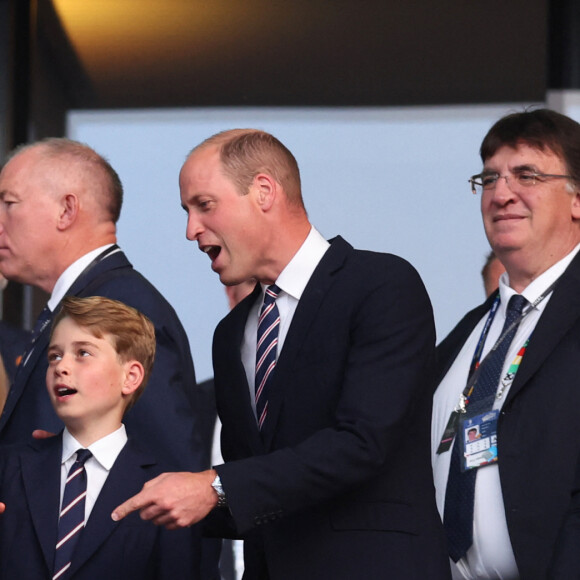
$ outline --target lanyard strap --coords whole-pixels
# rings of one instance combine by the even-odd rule
[[[461,395],[456,409],[465,414],[465,408],[468,403],[479,375],[481,363],[485,361],[501,344],[514,327],[520,324],[522,320],[546,298],[553,290],[559,279],[558,278],[532,303],[523,310],[521,314],[502,334],[498,339],[482,361],[480,359],[491,325],[500,303],[500,295],[498,294],[491,309],[487,320],[475,350],[470,369],[466,386]],[[525,344],[526,348],[530,338],[530,336]]]
[[[470,367],[466,386],[460,395],[458,403],[451,413],[437,450],[437,454],[444,452],[450,448],[458,428],[460,416],[466,413],[469,401],[480,373],[481,365],[493,351],[497,349],[508,334],[517,325],[552,292],[559,279],[558,277],[532,304],[525,308],[521,315],[504,331],[482,361],[481,356],[492,322],[500,303],[500,297],[499,293],[494,301],[474,353]],[[501,398],[505,390],[513,381],[518,370],[530,340],[530,335],[516,356],[504,378],[496,396]]]

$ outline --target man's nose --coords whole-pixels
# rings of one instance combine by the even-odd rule
[[[188,216],[186,231],[186,238],[191,241],[196,241],[204,229],[200,219],[192,212]]]
[[[489,193],[491,194],[493,201],[502,205],[513,198],[515,194],[513,188],[517,182],[512,175],[507,174],[505,175],[499,175],[494,188]]]

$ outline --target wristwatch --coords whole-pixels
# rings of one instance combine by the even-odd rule
[[[217,474],[211,485],[215,491],[218,497],[218,502],[216,507],[227,507],[227,500],[221,481],[220,476]]]

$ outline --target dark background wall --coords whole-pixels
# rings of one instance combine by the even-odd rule
[[[580,88],[580,3],[575,0],[415,0],[407,3],[394,0],[223,0],[203,1],[150,0],[139,2],[120,0],[113,4],[133,6],[133,24],[152,16],[159,24],[159,37],[145,43],[132,27],[119,31],[113,16],[101,13],[108,4],[93,0],[77,0],[95,11],[96,34],[93,48],[71,41],[51,0],[0,0],[0,154],[4,154],[19,143],[64,133],[67,110],[76,109],[229,106],[302,106],[306,107],[395,106],[517,102],[544,102],[548,88]],[[4,318],[27,327],[46,297],[11,283],[4,296]],[[162,31],[179,6],[188,8],[174,34]]]

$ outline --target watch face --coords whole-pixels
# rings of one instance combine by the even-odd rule
[[[217,476],[214,480],[211,485],[216,492],[220,498],[224,496],[225,495],[223,489],[219,476]]]

